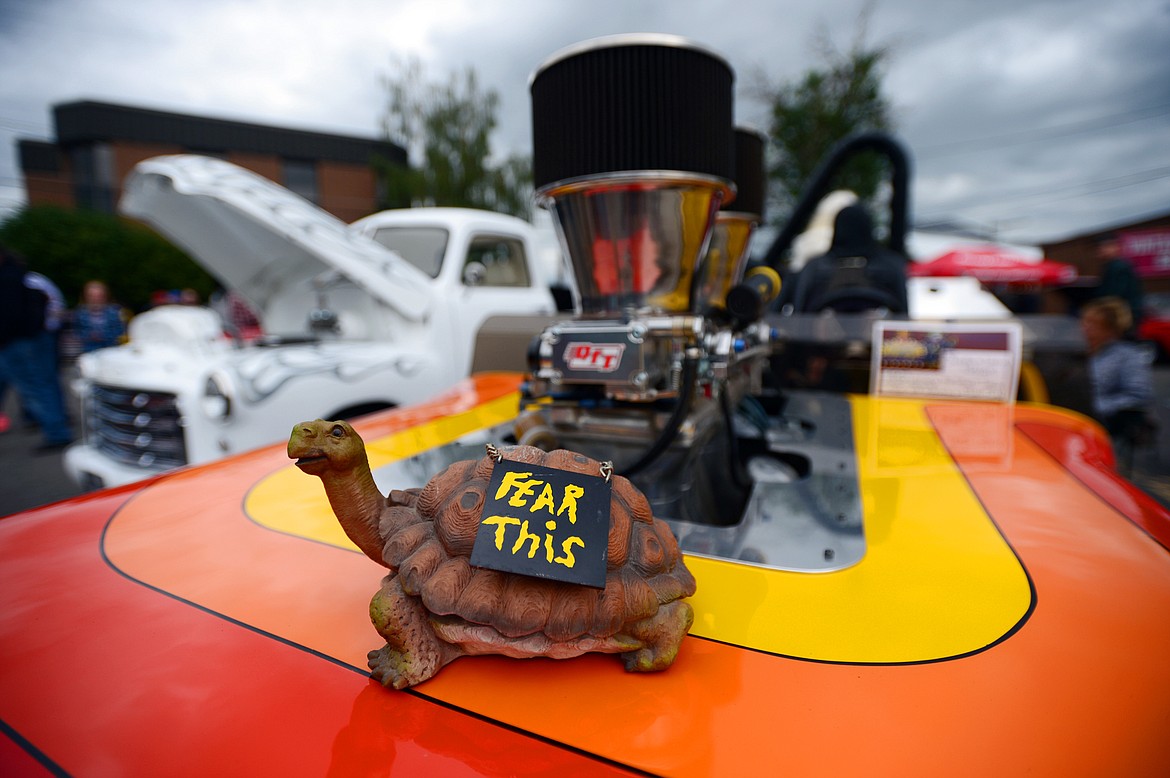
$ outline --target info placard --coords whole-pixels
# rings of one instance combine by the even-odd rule
[[[971,324],[898,321],[894,322],[877,322],[874,327],[870,392],[875,395],[980,400],[1009,403],[1015,402],[1018,387],[1022,348],[1022,330],[1019,322],[996,322]]]
[[[501,459],[495,466],[487,491],[485,503],[470,562],[474,566],[604,588],[606,577],[611,485],[605,478]]]

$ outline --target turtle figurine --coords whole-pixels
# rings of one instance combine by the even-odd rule
[[[604,589],[472,566],[470,560],[495,459],[491,456],[453,463],[421,489],[393,490],[385,499],[375,484],[361,437],[346,422],[315,420],[295,425],[287,449],[301,471],[320,477],[333,510],[348,536],[368,557],[390,569],[370,604],[371,619],[387,645],[368,654],[373,677],[385,685],[400,689],[425,681],[454,659],[466,655],[499,654],[517,658],[539,657],[568,658],[589,652],[620,653],[628,671],[656,671],[670,667],[693,620],[693,609],[682,599],[695,593],[695,580],[684,564],[676,540],[665,522],[653,517],[648,501],[627,479],[613,475]],[[574,452],[519,446],[501,450],[509,460],[595,476],[600,463]]]

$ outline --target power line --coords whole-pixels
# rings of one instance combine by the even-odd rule
[[[1109,178],[1058,186],[1035,187],[978,198],[949,203],[945,207],[936,209],[937,213],[951,212],[957,209],[967,209],[1007,202],[1043,198],[1049,201],[1058,201],[1130,187],[1170,177],[1170,165],[1146,171],[1137,171]]]
[[[15,117],[7,116],[0,116],[0,127],[14,131],[27,132],[34,132],[45,135],[49,135],[49,130],[46,124],[42,122],[35,122]]]
[[[917,150],[917,155],[923,157],[939,157],[997,149],[1002,147],[1072,136],[1079,134],[1104,130],[1151,119],[1170,113],[1170,103],[1144,107],[1121,113],[1060,125],[1022,130],[979,138],[972,138],[921,146]]]

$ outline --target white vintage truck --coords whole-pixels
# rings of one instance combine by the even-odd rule
[[[473,209],[421,208],[382,212],[348,225],[271,181],[222,160],[194,155],[176,155],[144,160],[127,179],[121,212],[148,223],[188,252],[225,286],[247,298],[259,314],[265,335],[246,344],[227,336],[220,317],[209,309],[164,305],[131,320],[128,344],[83,355],[76,387],[82,397],[84,439],[65,452],[65,470],[87,489],[130,482],[164,470],[210,460],[272,442],[286,435],[290,417],[346,417],[426,399],[470,373],[477,333],[486,318],[503,314],[552,315],[557,308],[549,288],[561,261],[554,237],[518,218]],[[510,367],[485,363],[481,356],[476,368]]]

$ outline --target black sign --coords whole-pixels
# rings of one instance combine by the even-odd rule
[[[490,482],[471,558],[471,565],[495,570],[564,581],[604,589],[606,577],[611,485],[604,478],[505,460],[497,462]]]

